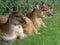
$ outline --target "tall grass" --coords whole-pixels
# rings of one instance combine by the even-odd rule
[[[43,1],[47,3],[55,5],[53,4],[59,4],[60,1],[59,0],[0,0],[0,14],[3,13],[4,13],[5,7],[8,6],[11,8],[14,6],[16,6],[20,12],[24,14],[28,12],[27,11],[31,8],[33,8],[33,2],[36,1],[37,1],[40,5],[41,1]]]

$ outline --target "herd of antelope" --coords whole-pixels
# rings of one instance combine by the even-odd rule
[[[21,14],[17,9],[18,8],[14,7],[13,8],[11,11],[9,7],[6,7],[7,16],[0,16],[0,38],[1,38],[6,42],[13,42],[17,39],[22,39],[26,37],[31,34],[40,34],[40,32],[38,32],[38,29],[41,27],[46,27],[45,22],[44,24],[43,18],[50,17],[48,16],[53,16],[53,15],[55,12],[50,5],[45,3],[42,1],[41,0],[41,4],[39,4],[36,2],[34,2],[33,7],[33,9],[29,10],[27,14],[25,15]]]

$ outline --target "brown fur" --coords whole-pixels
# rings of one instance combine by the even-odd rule
[[[0,27],[0,35],[5,36],[9,36],[13,34],[14,32],[14,34],[16,33],[12,30],[11,29],[9,23],[8,22],[4,24],[1,24]],[[17,37],[16,36],[16,38],[17,38]],[[14,38],[14,40],[15,40],[15,39]]]
[[[8,16],[0,16],[0,24],[6,23],[8,19]]]
[[[55,12],[51,6],[52,5],[47,4],[42,1],[40,2],[43,4],[39,5],[38,2],[34,2],[34,6],[36,7],[36,6],[40,7],[37,9],[39,9],[41,13],[40,12],[40,17],[43,17],[41,18],[46,17],[52,16]],[[28,15],[33,11],[29,11],[31,12],[26,15]],[[31,10],[32,10],[32,9],[31,8]]]
[[[6,23],[0,24],[0,35],[3,36],[11,36],[13,34],[17,35],[16,36],[14,40],[18,37],[21,38],[22,38],[22,37],[19,32],[16,32],[20,30],[15,31],[9,26],[14,25],[18,25],[19,29],[21,25],[20,24],[22,23],[20,23],[22,19],[21,18],[23,17],[19,16],[20,14],[16,12],[13,11],[8,18],[8,21]],[[16,17],[16,15],[18,16],[20,17]],[[18,23],[17,24],[17,22],[18,22]],[[13,41],[13,40],[12,39],[12,41]]]
[[[38,32],[36,28],[35,28],[31,20],[25,16],[24,17],[25,21],[26,19],[27,24],[23,25],[24,32],[26,35],[31,34],[41,34],[39,33]]]
[[[42,11],[46,11],[51,15],[46,15],[49,16],[50,16],[54,14],[55,14],[55,12],[53,8],[52,9],[51,5],[47,4],[44,2],[42,3],[41,1],[42,5],[39,6],[40,10],[42,9]]]
[[[24,30],[24,32],[26,35],[31,34],[39,34],[37,30],[34,26],[32,22],[28,17],[24,16],[23,17],[27,23],[27,24],[22,25]],[[18,16],[19,14],[18,15],[16,14],[14,15]],[[18,32],[17,35],[19,35]],[[17,13],[18,13],[18,12],[17,11]],[[3,22],[3,24],[4,24],[4,23]]]
[[[37,30],[34,26],[32,22],[28,17],[21,15],[19,16],[22,16],[25,20],[26,22],[27,23],[22,25],[24,32],[25,35],[34,34],[39,34]],[[16,9],[15,8],[15,10],[16,10]]]
[[[27,17],[31,19],[34,25],[37,29],[43,25],[44,27],[45,25],[41,18],[38,18],[38,15],[40,15],[40,12],[37,10],[33,10],[30,14],[26,15]],[[37,19],[37,20],[36,21],[36,19]],[[42,22],[43,22],[43,23],[42,24]]]

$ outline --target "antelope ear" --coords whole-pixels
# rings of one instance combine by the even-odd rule
[[[13,9],[13,11],[16,11],[17,9],[18,8],[14,6]]]
[[[35,6],[38,5],[38,2],[34,1],[36,2],[33,2],[34,7]]]
[[[45,2],[41,1],[41,5],[45,4],[43,3]]]
[[[39,5],[38,2],[34,2],[34,7],[32,8],[36,9],[39,9]]]
[[[8,6],[6,8],[6,13],[8,13],[9,15],[10,11],[10,10]]]

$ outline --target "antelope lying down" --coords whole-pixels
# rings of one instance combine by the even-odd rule
[[[19,13],[19,16],[18,13],[16,17],[16,11],[13,10],[13,12],[10,12],[8,19],[6,23],[0,25],[0,37],[5,41],[9,42],[14,41],[17,37],[22,38],[25,36],[23,32],[22,24],[26,24],[26,22],[22,16],[21,17]]]
[[[30,19],[31,19],[34,25],[37,29],[43,26],[44,27],[46,27],[44,22],[43,22],[42,18],[39,18],[41,14],[40,10],[39,9],[38,5],[34,5],[34,7],[32,11],[28,14],[26,16]]]

